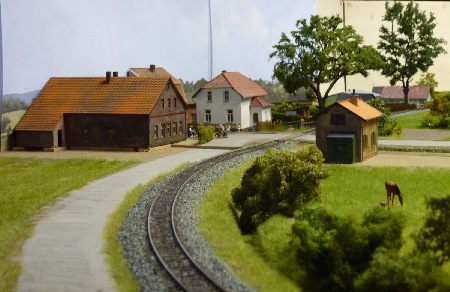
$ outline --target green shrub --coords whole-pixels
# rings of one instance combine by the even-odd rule
[[[215,131],[214,127],[210,125],[198,125],[197,129],[199,141],[199,144],[204,144],[214,139],[214,135]]]
[[[446,129],[449,127],[450,123],[450,117],[447,117],[443,115],[435,115],[429,114],[427,115],[421,119],[421,126],[425,128],[438,129]]]
[[[383,103],[380,99],[376,98],[378,99],[372,99],[366,102],[370,105],[378,110],[382,113],[383,113],[383,116],[379,118],[378,123],[378,132],[379,136],[389,136],[394,134],[401,135],[402,131],[401,127],[394,118],[391,117],[391,110],[388,108],[384,107]]]
[[[236,188],[232,191],[232,200],[234,208],[238,218],[238,224],[243,234],[253,233],[258,226],[275,214],[280,214],[285,216],[292,217],[295,210],[307,203],[316,199],[319,197],[319,180],[328,176],[328,172],[322,166],[324,160],[322,154],[315,145],[310,145],[299,151],[295,152],[284,151],[275,153],[268,151],[264,156],[257,158],[253,164],[245,173],[242,179],[240,187]]]
[[[383,208],[377,207],[366,213],[363,223],[359,224],[351,218],[341,218],[322,208],[310,208],[306,207],[296,213],[296,220],[293,226],[293,245],[296,251],[296,258],[298,263],[303,269],[305,273],[305,278],[296,280],[303,285],[304,291],[350,291],[354,290],[353,284],[355,279],[368,268],[376,249],[380,247],[395,250],[399,249],[402,244],[401,234],[406,221],[402,215]]]

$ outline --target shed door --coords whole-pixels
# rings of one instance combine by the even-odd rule
[[[327,155],[326,159],[328,162],[341,163],[347,163],[351,164],[357,161],[356,156],[357,155],[356,150],[356,141],[355,134],[341,134],[334,133],[327,136]]]

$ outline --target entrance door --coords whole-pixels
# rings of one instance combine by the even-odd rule
[[[254,113],[253,116],[253,124],[255,124],[259,122],[258,113]]]
[[[63,143],[62,130],[58,130],[58,147],[63,147]]]

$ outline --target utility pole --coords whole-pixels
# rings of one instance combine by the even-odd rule
[[[211,6],[211,0],[208,0],[209,4],[209,58],[210,56],[209,65],[209,80],[212,80],[213,76],[213,44],[212,29],[212,25]]]

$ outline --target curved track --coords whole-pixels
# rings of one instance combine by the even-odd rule
[[[148,217],[148,235],[153,251],[163,266],[180,288],[187,291],[219,291],[224,290],[213,278],[207,271],[203,271],[192,259],[186,251],[183,244],[178,238],[176,230],[176,223],[173,219],[173,207],[177,197],[188,183],[193,180],[202,172],[207,171],[209,167],[218,163],[241,155],[246,153],[269,148],[282,142],[277,140],[251,147],[229,152],[201,162],[190,167],[180,172],[167,182],[165,186],[155,199],[150,209]]]

